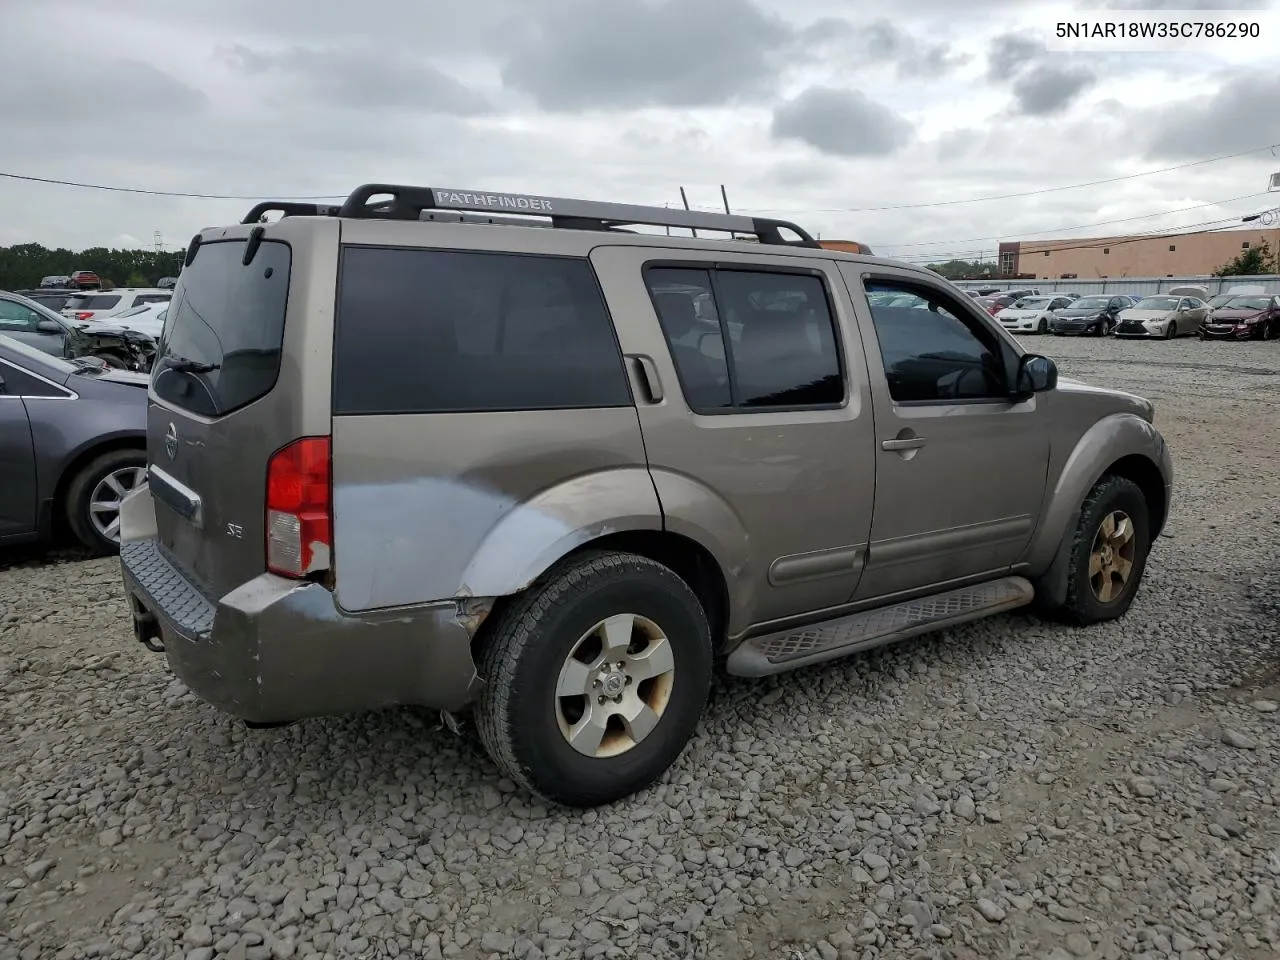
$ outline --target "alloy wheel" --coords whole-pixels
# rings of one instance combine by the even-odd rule
[[[122,499],[145,480],[146,468],[141,466],[131,466],[118,469],[104,476],[93,489],[89,504],[89,516],[94,527],[101,536],[112,542],[120,542],[120,515]]]
[[[672,645],[658,624],[638,615],[623,613],[602,620],[581,636],[569,653],[561,669],[554,694],[557,720],[563,737],[578,752],[595,759],[620,755],[638,745],[657,727],[670,700],[675,676],[675,663]]]

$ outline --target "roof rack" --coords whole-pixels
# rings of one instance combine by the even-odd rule
[[[623,231],[627,227],[643,225],[750,235],[763,244],[819,247],[818,242],[798,225],[784,220],[668,208],[520,194],[386,184],[365,184],[355,189],[340,207],[284,202],[263,202],[253,207],[242,223],[258,222],[266,212],[279,211],[285,216],[333,216],[358,219],[433,220],[518,225],[546,225],[555,228],[612,231]],[[789,241],[782,231],[791,231],[797,239]]]

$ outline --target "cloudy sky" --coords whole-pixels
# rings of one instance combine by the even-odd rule
[[[149,190],[251,197],[338,197],[371,180],[678,205],[681,184],[695,206],[714,207],[723,182],[734,210],[788,217],[827,239],[861,239],[881,251],[917,260],[992,253],[999,239],[1091,236],[1222,223],[1280,201],[1262,194],[1279,163],[1280,71],[1262,44],[1179,53],[1047,52],[1044,38],[1064,10],[1210,8],[1280,12],[1280,0],[1080,0],[594,0],[4,0],[6,96],[0,100],[0,172]],[[237,221],[251,201],[148,196],[0,179],[0,245],[34,241],[58,246],[151,246],[155,230],[176,250],[200,227]],[[1120,177],[1246,151],[1249,155],[1091,187],[960,203]]]

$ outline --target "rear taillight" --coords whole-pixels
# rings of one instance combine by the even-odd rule
[[[75,319],[79,321],[87,321],[93,317],[93,312],[89,311],[79,311],[75,313]]]
[[[266,563],[269,570],[281,576],[301,578],[330,568],[332,544],[330,439],[326,437],[310,437],[297,440],[274,453],[268,464],[266,507]]]

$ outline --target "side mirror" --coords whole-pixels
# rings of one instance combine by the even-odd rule
[[[48,334],[60,334],[63,332],[61,326],[54,321],[46,318],[42,318],[38,321],[37,328],[37,332]]]
[[[1018,400],[1028,399],[1036,393],[1045,392],[1056,388],[1058,380],[1058,373],[1055,362],[1045,356],[1034,354],[1025,354],[1020,359],[1017,371],[1015,395]]]

